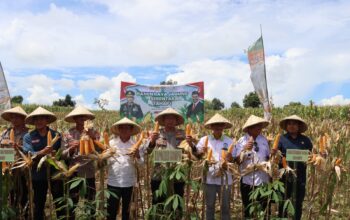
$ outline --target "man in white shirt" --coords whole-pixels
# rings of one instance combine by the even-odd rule
[[[262,118],[252,115],[248,119],[243,127],[243,130],[246,134],[239,139],[233,152],[233,154],[240,166],[240,172],[242,173],[246,169],[248,165],[253,164],[262,163],[260,162],[268,161],[270,153],[268,141],[261,133],[262,129],[268,126],[269,122]],[[270,178],[268,174],[262,171],[254,171],[247,174],[241,178],[241,193],[244,210],[245,218],[251,218],[248,206],[252,201],[249,200],[249,195],[252,190],[257,186],[270,182]],[[263,206],[266,205],[263,200],[261,201]]]
[[[212,130],[212,135],[208,135],[208,144],[209,145],[205,146],[207,136],[201,138],[196,147],[199,152],[205,153],[208,149],[212,150],[212,159],[218,162],[214,165],[210,166],[207,176],[205,186],[206,215],[206,220],[214,220],[215,208],[216,195],[220,195],[221,187],[223,187],[221,214],[223,220],[230,220],[230,200],[229,198],[232,185],[232,174],[227,170],[225,175],[220,172],[226,169],[222,166],[227,158],[222,158],[222,150],[227,151],[228,147],[232,144],[232,139],[223,134],[223,130],[227,129],[232,127],[232,124],[225,118],[219,114],[215,114],[212,118],[205,123],[205,128]],[[222,181],[221,175],[224,175]],[[226,182],[228,186],[226,188]]]
[[[137,181],[137,176],[135,164],[135,157],[138,162],[141,162],[140,151],[136,150],[133,156],[130,153],[135,141],[131,139],[131,136],[138,134],[141,130],[140,126],[127,118],[124,118],[112,125],[111,130],[115,137],[110,140],[110,146],[116,149],[116,156],[109,158],[109,164],[107,186],[108,190],[116,194],[118,198],[111,196],[108,198],[107,205],[108,220],[115,220],[117,216],[117,211],[119,207],[120,200],[122,200],[122,220],[129,220],[129,207],[133,191],[133,187]]]

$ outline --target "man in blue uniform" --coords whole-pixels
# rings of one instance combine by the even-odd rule
[[[310,153],[313,147],[311,140],[306,136],[301,133],[306,131],[308,127],[305,121],[296,115],[291,116],[287,117],[280,121],[280,127],[287,132],[280,138],[278,147],[282,153],[283,157],[287,157],[286,156],[287,149],[310,150]],[[296,170],[297,178],[291,175],[287,175],[283,176],[282,180],[285,184],[286,191],[285,197],[289,199],[291,198],[294,203],[295,214],[293,219],[300,220],[302,215],[302,204],[305,196],[306,188],[305,190],[306,182],[306,162],[288,162],[288,166]],[[283,203],[279,210],[279,217],[286,217],[286,213],[283,213]]]

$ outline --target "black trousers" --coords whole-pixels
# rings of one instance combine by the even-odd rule
[[[34,219],[37,220],[43,220],[44,218],[45,205],[46,201],[48,188],[48,184],[47,180],[32,180],[34,195]],[[51,181],[51,192],[54,200],[58,198],[63,197],[63,182],[59,180],[55,180],[57,181]],[[58,219],[64,216],[65,215],[64,210],[65,209],[61,209],[61,210],[56,212],[57,218]],[[60,207],[56,207],[56,209],[58,208]]]
[[[241,179],[240,186],[240,188],[242,200],[244,211],[244,218],[250,218],[252,217],[249,212],[249,205],[252,201],[249,198],[250,194],[253,190],[253,186],[245,184],[244,184]],[[267,206],[267,202],[265,199],[257,198],[257,202],[258,202],[261,204],[263,209],[265,210]],[[270,206],[269,209],[267,213],[266,214],[265,219],[269,217],[268,216],[270,213]],[[255,188],[259,187],[260,186],[255,186]]]
[[[295,186],[293,181],[287,181],[284,179],[282,179],[285,184],[285,192],[284,197],[287,199],[295,200],[293,204],[295,210],[295,214],[293,218],[295,220],[300,220],[302,215],[302,206],[306,191],[305,186],[306,184],[297,180],[295,182]],[[286,218],[287,216],[287,209],[283,214],[283,203],[279,205],[279,217],[282,218],[282,217]],[[293,198],[293,191],[295,194],[295,198]]]
[[[74,208],[77,206],[80,197],[79,192],[82,186],[82,184],[81,182],[78,186],[70,190],[70,196],[73,202],[74,207],[70,210],[70,215],[69,219],[72,220],[76,219],[75,218],[75,216],[73,212]],[[86,181],[87,192],[86,193],[85,198],[90,201],[94,201],[95,199],[96,191],[96,187],[95,178],[87,178]],[[92,214],[96,213],[95,212],[93,209]]]
[[[156,197],[155,192],[157,189],[158,191],[161,181],[159,180],[151,180],[151,188],[153,197],[152,199],[152,203],[153,205],[158,203],[162,203],[166,201],[167,198],[163,196],[161,197]],[[184,189],[185,183],[183,182],[174,182],[173,189],[174,187],[174,194],[176,194],[182,197],[183,197],[184,193]]]
[[[116,220],[117,214],[120,204],[120,200],[122,200],[122,220],[129,220],[129,208],[133,190],[133,187],[116,187],[108,185],[107,186],[108,190],[116,194],[118,198],[114,198],[111,194],[107,201],[107,214],[108,212],[107,220]]]

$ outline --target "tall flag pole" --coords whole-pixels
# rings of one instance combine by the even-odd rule
[[[0,64],[0,112],[1,112],[10,108],[11,108],[11,100],[9,91],[6,80],[3,69],[1,63]]]
[[[8,88],[5,77],[3,69],[0,62],[0,113],[7,109],[11,108],[11,100]],[[2,211],[3,205],[2,196],[3,198],[2,185],[2,167],[3,163],[0,159],[1,172],[0,173],[0,220],[2,219]]]
[[[251,74],[250,77],[253,84],[255,90],[263,107],[265,120],[266,119],[270,121],[272,117],[271,112],[271,108],[268,93],[266,74],[265,58],[263,40],[262,33],[261,31],[261,35],[256,42],[253,43],[248,49],[248,58],[251,70]]]

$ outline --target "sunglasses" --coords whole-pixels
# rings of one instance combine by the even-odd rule
[[[254,150],[255,152],[259,152],[259,148],[257,143],[255,140],[253,146],[254,144]]]

